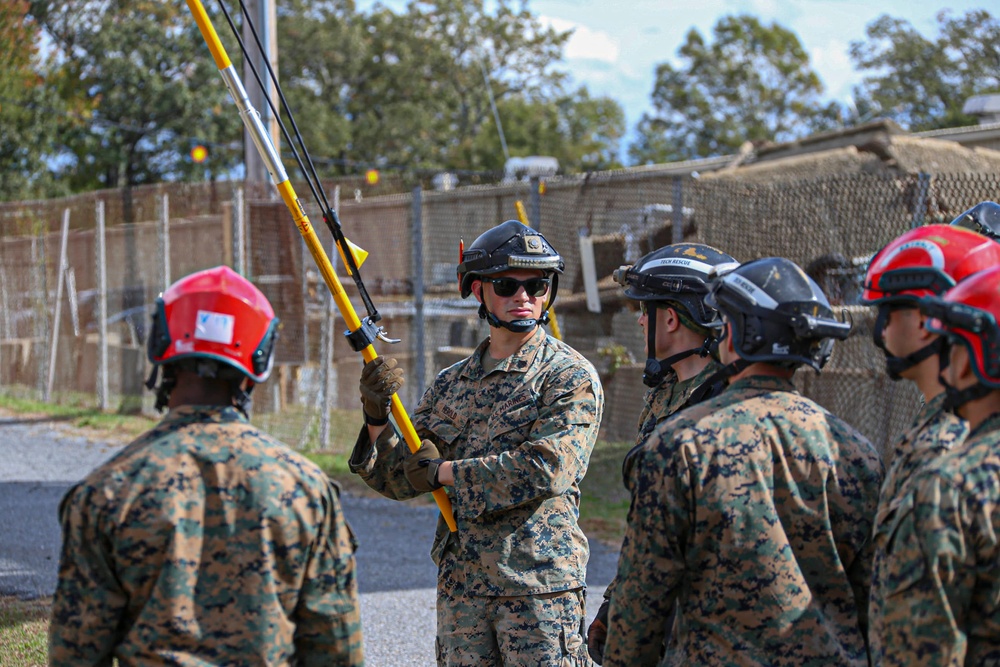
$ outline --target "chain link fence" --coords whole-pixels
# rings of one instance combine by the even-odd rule
[[[473,299],[459,299],[456,275],[460,239],[469,244],[488,227],[518,217],[517,202],[522,202],[530,220],[566,258],[567,268],[559,280],[556,319],[561,337],[591,359],[602,374],[607,395],[603,440],[632,440],[642,400],[643,342],[635,314],[610,277],[613,270],[664,244],[684,240],[710,244],[743,261],[774,254],[790,258],[808,271],[855,326],[851,338],[838,344],[823,374],[804,369],[795,376],[801,390],[860,429],[882,451],[911,419],[921,400],[911,384],[886,379],[882,353],[872,344],[873,309],[858,305],[862,277],[873,252],[914,225],[949,221],[964,209],[1000,194],[1000,176],[977,174],[849,174],[777,183],[740,178],[738,170],[703,175],[645,168],[625,171],[468,187],[442,192],[418,189],[390,195],[353,180],[328,184],[348,238],[370,253],[361,272],[388,335],[402,340],[397,345],[376,344],[379,353],[396,357],[409,373],[400,397],[410,409],[438,370],[466,356],[488,332]],[[188,273],[225,262],[248,277],[268,295],[282,321],[274,374],[255,394],[253,411],[294,445],[324,447],[332,438],[352,442],[357,432],[331,432],[330,411],[358,409],[357,380],[362,362],[342,334],[346,328],[284,204],[273,198],[270,185],[247,191],[232,182],[160,186],[94,193],[61,200],[0,204],[0,390],[55,401],[88,400],[109,410],[151,410],[152,398],[141,386],[149,370],[144,347],[151,305],[164,286]],[[305,207],[359,315],[366,314],[355,284],[341,265],[319,211]]]

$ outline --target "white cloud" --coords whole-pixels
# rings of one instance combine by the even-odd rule
[[[610,63],[617,63],[620,55],[620,47],[617,41],[610,35],[604,31],[592,29],[586,26],[563,19],[553,17],[539,16],[540,23],[561,32],[573,29],[573,33],[566,44],[564,54],[567,60],[593,60]]]

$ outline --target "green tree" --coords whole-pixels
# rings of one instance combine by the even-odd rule
[[[15,0],[0,4],[0,200],[14,200],[40,198],[60,194],[59,185],[54,181],[48,162],[55,158],[59,119],[59,103],[47,84],[42,72],[38,46],[40,30],[28,12],[28,1]]]
[[[308,145],[335,174],[356,173],[369,166],[398,169],[417,175],[443,170],[482,172],[502,170],[504,157],[490,103],[493,94],[511,155],[553,154],[570,170],[612,165],[625,125],[620,107],[607,98],[592,99],[584,88],[568,94],[565,90],[566,75],[559,70],[563,46],[569,35],[544,28],[524,4],[502,0],[487,11],[483,0],[414,0],[400,14],[378,4],[367,14],[356,13],[350,0],[317,3],[294,0],[279,14],[280,68],[283,88],[300,124]]]
[[[678,52],[680,65],[676,67],[669,62],[658,65],[651,99],[654,112],[643,115],[637,127],[639,139],[629,149],[630,160],[639,164],[682,160],[732,153],[746,141],[783,141],[835,126],[839,118],[839,110],[836,104],[821,101],[823,87],[795,33],[775,24],[765,25],[752,16],[724,16],[713,28],[713,41],[709,45],[697,30],[692,29]]]
[[[62,97],[85,114],[67,125],[62,139],[70,158],[63,174],[74,190],[130,186],[167,180],[198,180],[228,172],[242,159],[241,151],[225,149],[239,133],[240,119],[233,111],[224,86],[220,85],[217,69],[185,3],[180,0],[92,0],[76,3],[34,2],[32,10],[45,27],[57,51]],[[195,165],[187,155],[195,143],[210,146],[209,161]]]
[[[544,28],[525,6],[515,7],[510,0],[500,0],[491,14],[486,12],[483,0],[414,0],[400,16],[384,10],[373,12],[368,26],[366,45],[371,56],[361,72],[349,107],[358,145],[377,147],[376,158],[389,163],[420,168],[447,168],[463,170],[483,170],[492,167],[493,156],[475,151],[476,138],[492,120],[489,98],[490,90],[498,104],[513,95],[551,99],[560,93],[565,76],[555,68],[568,35]],[[488,72],[489,90],[482,73]]]
[[[352,142],[352,125],[348,107],[361,62],[366,56],[363,40],[364,27],[352,0],[338,0],[323,2],[312,0],[290,0],[277,6],[278,22],[279,80],[307,148],[322,159],[315,167],[323,172],[337,176],[357,171],[348,163]],[[284,115],[286,126],[291,129],[288,116]]]
[[[564,171],[579,172],[609,169],[621,166],[618,155],[620,142],[625,129],[624,112],[618,102],[606,97],[592,98],[585,86],[572,93],[552,100],[529,99],[521,95],[511,96],[497,105],[509,153],[513,156],[544,155],[556,157]],[[485,122],[473,145],[472,151],[480,156],[485,168],[492,171],[503,170],[504,157],[495,123],[491,116]]]
[[[938,33],[934,38],[925,38],[906,20],[883,15],[866,27],[867,40],[851,42],[850,54],[858,71],[871,72],[854,91],[860,106],[869,106],[871,115],[877,114],[891,118],[912,131],[917,131],[974,124],[976,120],[961,113],[967,98],[977,94],[1000,91],[1000,22],[985,10],[972,10],[957,18],[944,10],[937,15]]]

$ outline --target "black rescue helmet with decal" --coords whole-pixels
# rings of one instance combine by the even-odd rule
[[[715,279],[706,300],[709,305],[717,308],[732,325],[734,351],[746,362],[769,362],[795,367],[804,363],[819,371],[829,358],[834,339],[845,339],[851,331],[850,324],[837,320],[822,289],[795,263],[785,258],[771,257],[749,262]]]
[[[565,266],[564,261],[542,234],[514,220],[508,220],[480,235],[463,253],[457,268],[461,296],[466,299],[471,293],[471,286],[477,276],[486,276],[512,269],[539,269],[547,275],[563,273]],[[553,281],[552,299],[557,284]]]

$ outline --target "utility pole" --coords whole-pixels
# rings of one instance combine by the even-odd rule
[[[277,90],[270,80],[266,64],[268,59],[276,76],[278,71],[278,59],[276,29],[276,9],[275,0],[246,0],[246,14],[252,21],[265,53],[261,54],[246,20],[243,26],[243,39],[247,51],[243,79],[251,104],[260,113],[261,119],[276,149],[280,148],[279,124],[266,101],[269,97],[277,108]],[[244,149],[246,170],[245,183],[270,183],[270,177],[260,154],[254,144],[249,131],[244,128]],[[265,90],[261,90],[248,64],[252,61],[264,84]],[[273,189],[267,187],[266,192],[273,197]]]

